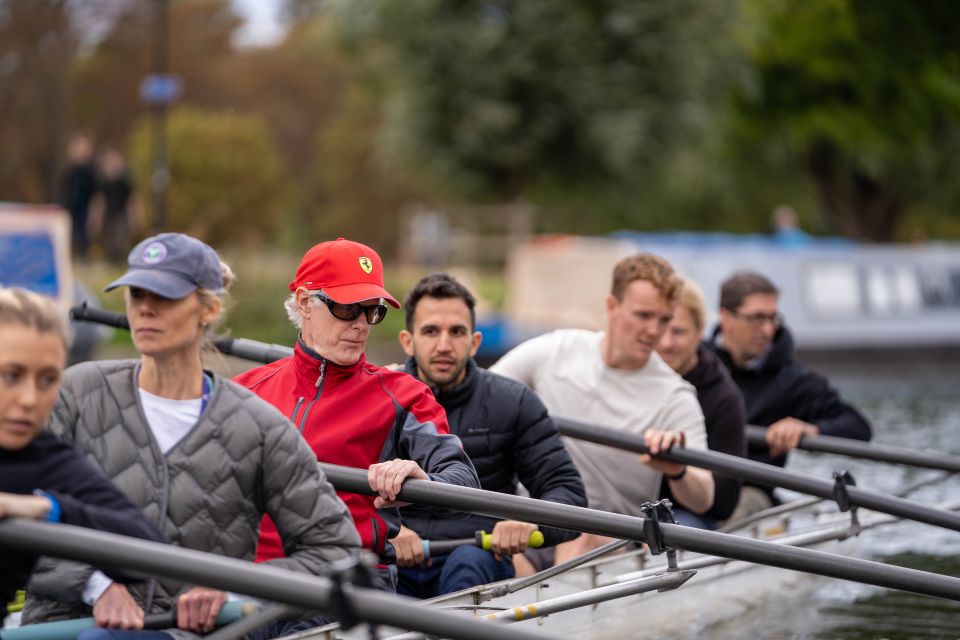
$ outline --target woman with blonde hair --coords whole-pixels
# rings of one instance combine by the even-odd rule
[[[745,412],[742,395],[717,356],[701,342],[706,321],[704,297],[696,283],[688,279],[684,279],[672,320],[657,346],[658,353],[668,365],[695,387],[704,417],[708,449],[742,457],[746,455]],[[738,478],[714,473],[714,500],[709,509],[701,514],[691,512],[672,492],[667,482],[662,483],[660,497],[670,499],[677,508],[676,515],[679,523],[713,530],[717,523],[730,517],[736,506],[741,492],[741,482]]]
[[[224,297],[234,275],[210,246],[190,236],[169,232],[144,240],[130,252],[127,273],[106,288],[125,287],[126,314],[139,359],[82,363],[67,370],[50,428],[97,462],[114,482],[163,529],[174,545],[250,560],[254,557],[261,517],[268,513],[280,530],[287,556],[273,561],[276,566],[312,574],[326,573],[331,564],[358,551],[359,540],[345,507],[317,466],[314,454],[282,414],[246,389],[203,368],[200,352],[211,328],[220,320]],[[180,638],[210,631],[227,593],[158,579],[122,587],[86,566],[63,562],[39,567],[29,590],[23,619],[28,622],[93,614],[99,629],[85,631],[81,638]],[[162,631],[116,631],[142,628],[144,614],[168,611],[177,606],[177,628]]]
[[[43,430],[57,396],[68,345],[66,326],[60,312],[51,300],[25,290],[0,288],[0,518],[19,517],[60,522],[164,542],[162,534],[129,499],[117,490],[103,474],[66,444]],[[0,547],[0,606],[12,599],[17,588],[24,587],[38,557]]]

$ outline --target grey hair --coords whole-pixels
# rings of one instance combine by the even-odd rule
[[[289,320],[298,330],[302,329],[303,321],[302,315],[297,304],[296,292],[294,290],[283,303]],[[310,305],[314,307],[319,307],[322,303],[317,299],[311,295],[310,300]],[[311,294],[323,292],[319,289],[310,291]]]

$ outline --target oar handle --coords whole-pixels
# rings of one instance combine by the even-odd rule
[[[427,540],[421,540],[421,543],[425,560],[433,556],[446,554],[461,546],[468,545],[474,545],[479,547],[486,551],[490,551],[492,544],[492,534],[484,531],[477,531],[474,538],[468,538],[448,540],[439,540],[435,541]],[[540,548],[544,543],[543,533],[538,530],[531,533],[528,542],[528,547],[533,548]]]
[[[3,640],[74,640],[78,634],[95,626],[93,617],[29,625],[10,629],[3,629],[2,634]],[[245,615],[249,615],[257,608],[253,603],[242,601],[229,601],[224,604],[219,613],[215,625],[222,626],[235,621]],[[144,629],[152,629],[156,630],[176,627],[176,610],[166,612],[146,615],[144,619]]]
[[[537,530],[530,534],[528,541],[528,547],[534,548],[538,548],[542,546],[544,542],[543,533]],[[480,539],[480,543],[478,546],[487,551],[491,551],[492,541],[492,534],[482,531],[477,534]]]

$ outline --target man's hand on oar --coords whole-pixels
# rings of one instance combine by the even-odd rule
[[[395,537],[389,540],[394,548],[398,566],[404,567],[412,567],[417,566],[424,562],[424,551],[423,542],[419,535],[413,530],[405,526],[401,526],[400,533]],[[426,567],[430,565],[431,561],[428,558]]]
[[[532,533],[538,530],[538,526],[534,524],[512,520],[504,520],[496,523],[493,529],[490,547],[498,561],[502,560],[503,555],[512,555],[522,553],[528,548]]]
[[[775,457],[797,448],[802,438],[806,436],[819,436],[819,429],[814,425],[789,416],[772,424],[767,429],[765,436],[771,455]]]

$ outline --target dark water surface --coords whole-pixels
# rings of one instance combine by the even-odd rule
[[[805,580],[802,588],[771,596],[755,614],[706,632],[703,637],[734,638],[874,639],[960,638],[960,603],[816,577]],[[858,406],[873,423],[875,442],[960,455],[960,364],[954,365],[821,368],[845,397]],[[852,555],[877,561],[960,577],[960,534],[928,525],[904,522],[866,531],[852,545]],[[849,468],[862,488],[893,494],[910,483],[942,474],[898,465],[853,461],[842,457],[801,452],[792,456],[788,468],[829,478],[833,470]],[[928,505],[960,497],[960,475],[952,475],[945,482],[917,491],[910,497]],[[781,492],[783,497],[800,497],[789,492]]]

